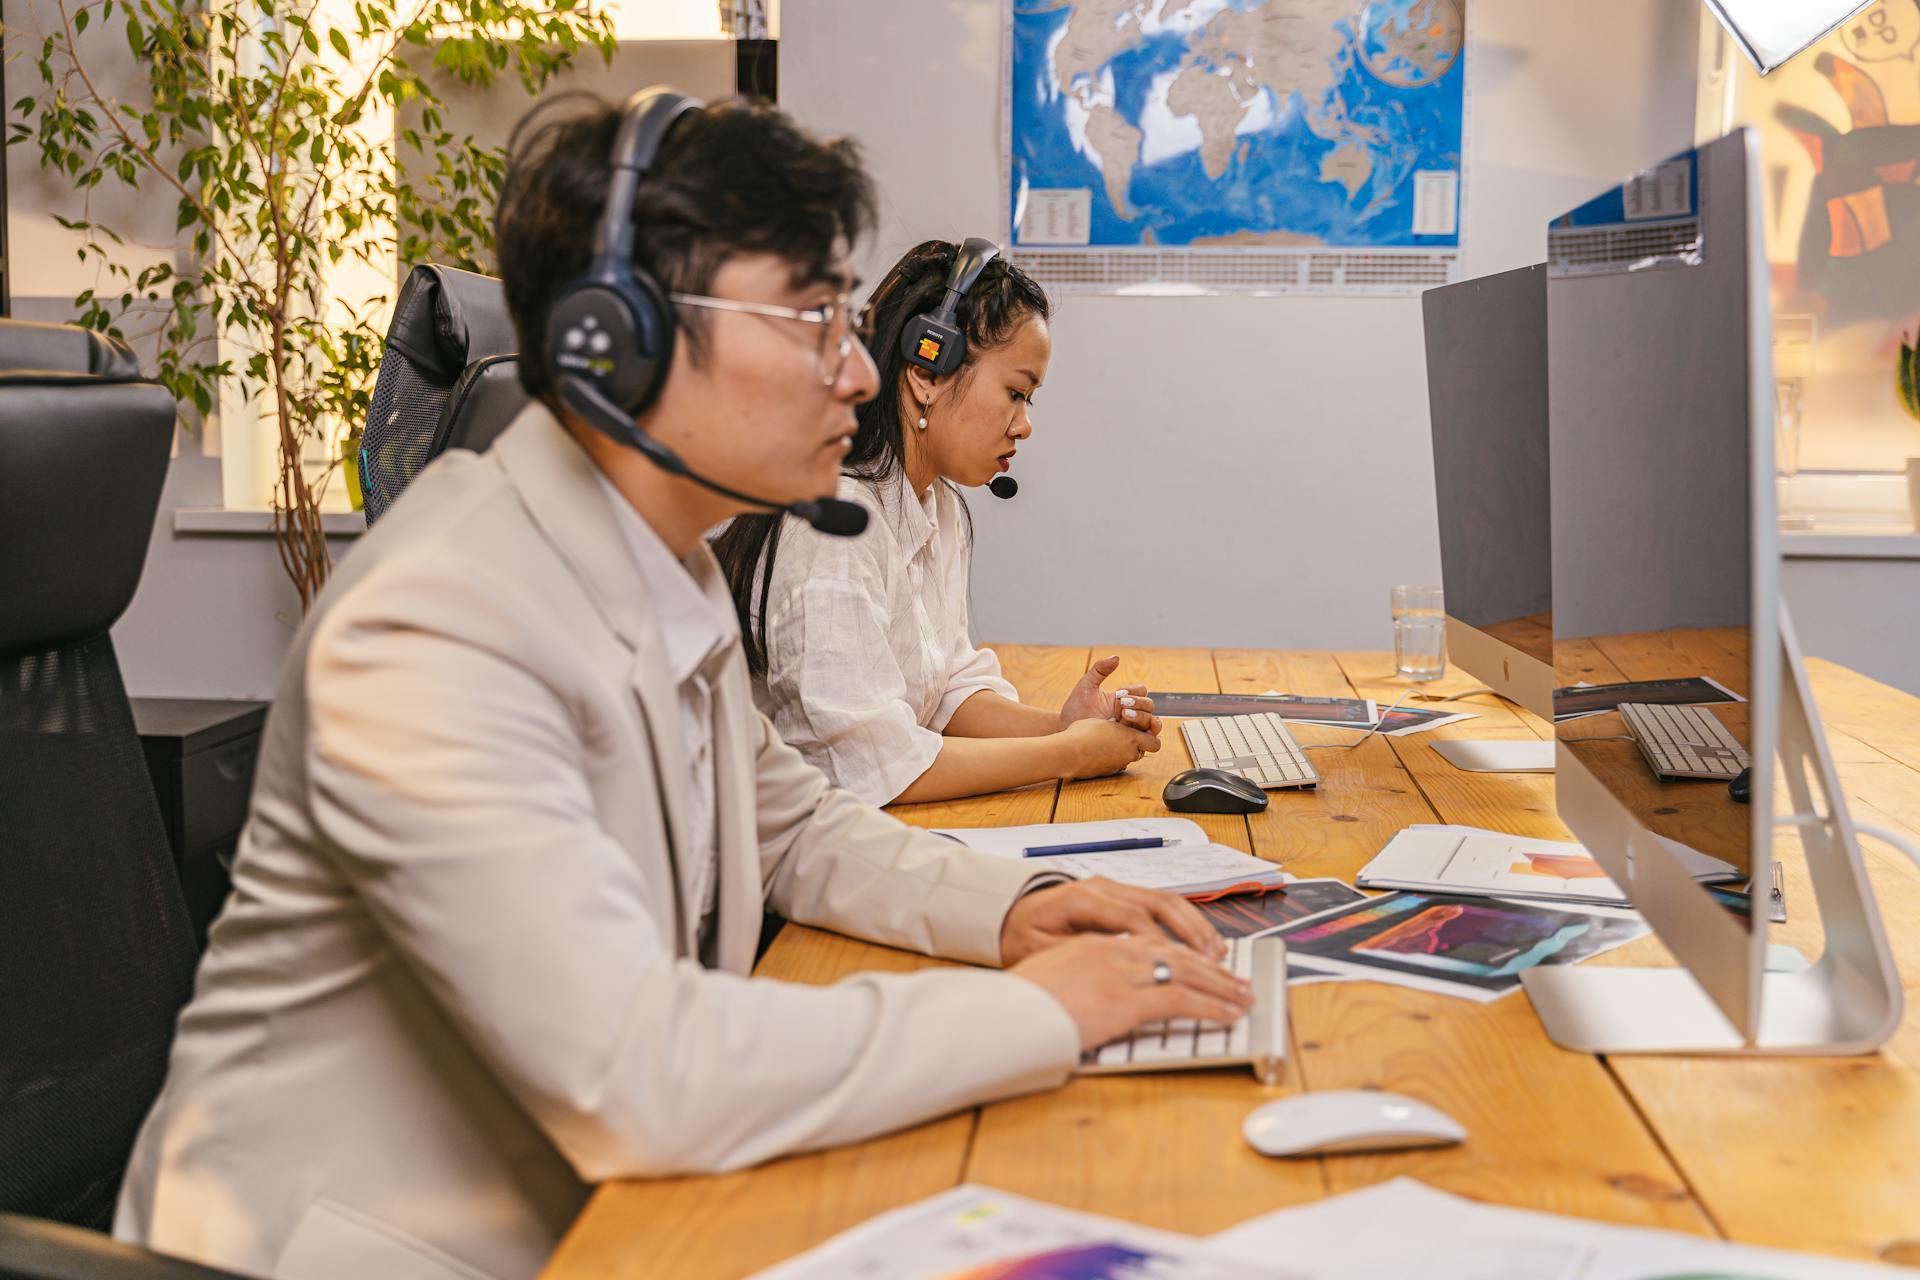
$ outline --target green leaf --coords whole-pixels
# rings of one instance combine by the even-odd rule
[[[329,32],[329,39],[332,46],[342,58],[351,59],[352,55],[350,46],[344,34],[337,28],[331,28]]]

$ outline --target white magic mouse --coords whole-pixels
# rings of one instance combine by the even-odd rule
[[[1243,1124],[1243,1136],[1256,1151],[1269,1156],[1297,1156],[1449,1145],[1465,1141],[1466,1129],[1440,1110],[1416,1099],[1376,1090],[1343,1090],[1301,1094],[1262,1105],[1249,1114]]]

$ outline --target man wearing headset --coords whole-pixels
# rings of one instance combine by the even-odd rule
[[[727,589],[701,534],[740,511],[790,508],[828,531],[857,529],[863,514],[830,501],[858,402],[875,391],[875,368],[849,327],[849,244],[871,222],[872,196],[851,144],[816,142],[772,108],[641,96],[620,113],[598,103],[541,110],[517,132],[498,216],[498,251],[533,404],[486,455],[451,454],[426,471],[344,563],[298,637],[275,699],[229,901],[180,1024],[166,1085],[136,1144],[115,1227],[120,1236],[250,1273],[303,1280],[533,1276],[599,1179],[726,1169],[875,1134],[982,1101],[1060,1083],[1081,1051],[1160,1017],[1235,1018],[1250,995],[1215,963],[1222,943],[1186,902],[1105,883],[1063,884],[906,827],[825,782],[755,712]],[[792,919],[990,967],[857,976],[827,988],[750,979],[764,903]]]

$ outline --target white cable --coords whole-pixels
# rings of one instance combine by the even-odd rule
[[[1906,854],[1920,868],[1920,850],[1902,836],[1877,826],[1855,822],[1853,826],[1856,832],[1874,837]],[[1775,818],[1775,825],[1801,827],[1826,825],[1828,819],[1818,815],[1806,814],[1796,814]]]
[[[1858,832],[1873,836],[1905,853],[1916,865],[1920,868],[1920,850],[1904,838],[1894,833],[1878,827],[1855,822],[1854,826]]]

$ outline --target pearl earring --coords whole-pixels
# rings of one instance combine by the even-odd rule
[[[917,418],[917,428],[922,431],[927,430],[928,422],[925,412],[927,406],[923,406],[921,415]]]

